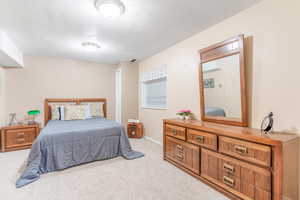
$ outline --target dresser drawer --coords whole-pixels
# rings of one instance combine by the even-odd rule
[[[199,174],[200,155],[200,151],[199,147],[195,145],[189,144],[180,140],[167,136],[166,137],[166,157],[177,163],[190,170],[197,174]]]
[[[226,156],[216,152],[205,149],[201,149],[201,176],[218,185],[236,194],[244,199],[259,200],[271,200],[271,171],[264,168],[258,167],[249,163]],[[224,167],[224,164],[228,164],[228,166]]]
[[[241,190],[240,186],[241,188],[241,182],[240,178],[229,175],[221,169],[219,169],[219,182],[227,186],[228,187],[229,187],[236,191],[240,191]]]
[[[219,159],[218,154],[212,151],[205,149],[201,149],[201,173],[200,171],[201,176],[213,182],[217,181],[219,178],[219,171],[218,167]]]
[[[241,174],[241,169],[240,165],[233,161],[229,159],[226,159],[226,157],[222,157],[224,158],[220,158],[218,164],[219,171],[223,173],[223,174],[227,176],[240,178]]]
[[[167,124],[166,127],[165,133],[166,135],[174,137],[179,139],[184,140],[186,139],[186,128],[181,127]]]
[[[227,137],[220,136],[219,139],[219,151],[225,154],[233,156],[244,160],[264,166],[269,167],[271,166],[271,148],[268,146],[254,143],[250,142],[247,142]]]
[[[9,149],[10,148],[15,148],[15,147],[31,145],[34,140],[36,137],[36,129],[34,128],[25,128],[25,129],[7,130],[6,129],[5,135],[6,133],[5,141],[4,146],[5,144],[5,148]]]
[[[215,150],[217,150],[217,137],[216,135],[201,131],[191,129],[187,129],[187,141],[191,143],[206,147]]]
[[[255,166],[248,164],[243,164],[242,162],[241,167],[241,188],[240,192],[245,195],[251,198],[251,199],[260,200],[271,200],[271,184],[272,186],[271,179],[271,172],[265,169]]]

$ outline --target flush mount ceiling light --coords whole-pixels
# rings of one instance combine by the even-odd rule
[[[125,11],[125,5],[119,0],[96,0],[96,1],[95,5],[97,9],[104,17],[109,18],[113,18],[121,16]]]
[[[101,48],[100,45],[96,44],[98,43],[90,42],[83,42],[82,45],[83,47],[90,51],[95,51]]]

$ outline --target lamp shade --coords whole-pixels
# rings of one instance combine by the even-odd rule
[[[28,115],[34,115],[32,116],[40,114],[40,110],[30,110],[29,112],[28,110]]]

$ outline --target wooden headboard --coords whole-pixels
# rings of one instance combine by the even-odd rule
[[[73,103],[78,104],[76,105],[86,102],[87,104],[87,102],[91,103],[92,102],[96,102],[103,103],[103,109],[105,119],[107,116],[107,111],[106,106],[107,108],[107,102],[105,98],[73,98],[69,99],[45,99],[44,104],[44,120],[45,126],[51,118],[51,108],[49,104],[54,103]]]

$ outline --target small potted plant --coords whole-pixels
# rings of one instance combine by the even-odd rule
[[[187,120],[191,119],[192,114],[191,110],[187,109],[183,109],[179,111],[178,111],[177,115],[179,115],[180,119]]]

